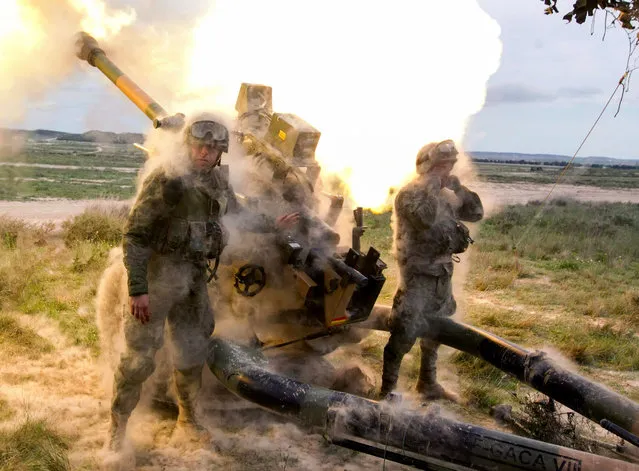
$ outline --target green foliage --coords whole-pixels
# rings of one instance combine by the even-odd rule
[[[535,260],[569,261],[563,267],[574,271],[579,264],[601,262],[611,266],[626,266],[639,259],[639,205],[630,203],[579,203],[559,200],[553,201],[543,209],[538,205],[530,203],[524,206],[509,206],[501,212],[483,223],[478,242],[481,251],[491,252],[514,246],[521,240],[517,248],[517,256]],[[556,269],[562,269],[560,264]]]
[[[86,241],[94,243],[103,243],[113,246],[118,245],[121,241],[123,228],[128,209],[124,207],[112,208],[111,209],[96,207],[86,209],[82,214],[81,214],[70,220],[64,221],[63,226],[65,243],[69,246],[79,242]]]
[[[464,352],[458,352],[452,355],[451,362],[456,368],[462,379],[462,383],[461,392],[468,404],[487,412],[494,406],[507,400],[511,392],[516,390],[518,384],[516,380],[483,360],[477,358]]]
[[[639,272],[639,205],[622,203],[579,203],[567,200],[552,201],[540,214],[542,207],[539,203],[510,206],[483,223],[472,258],[472,266],[469,278],[470,286],[479,291],[494,291],[497,300],[504,306],[516,305],[518,309],[505,309],[490,305],[475,304],[468,307],[468,317],[475,324],[499,335],[532,346],[552,345],[580,365],[628,371],[636,370],[639,364],[639,338],[635,335],[639,322],[639,293],[635,285]],[[511,250],[517,241],[521,241],[517,250]]]
[[[390,237],[391,225],[391,212],[387,212],[379,214],[374,213],[370,211],[364,211],[364,225],[366,228],[362,240],[362,251],[367,251],[366,245],[375,247],[382,254],[382,258],[390,259],[392,244],[392,237]]]
[[[30,287],[38,283],[45,275],[44,270],[45,268],[42,262],[44,249],[36,248],[28,248],[9,249],[0,247],[0,308],[5,309],[9,306],[21,300]]]
[[[543,327],[539,331],[563,352],[578,364],[588,366],[611,366],[620,371],[639,371],[639,341],[633,328],[619,328],[610,324],[604,324],[600,326],[577,325],[564,323],[553,323]]]
[[[50,224],[42,224],[38,225],[29,223],[18,219],[0,215],[0,248],[12,250],[16,249],[21,242],[30,242],[43,243],[44,238],[54,227]]]
[[[552,184],[556,182],[561,175],[560,183],[582,186],[586,185],[604,188],[639,188],[639,167],[619,168],[570,167],[566,169],[558,165],[542,166],[542,171],[530,172],[531,164],[477,162],[476,164],[479,180],[497,183],[519,183]]]
[[[0,187],[0,200],[26,200],[47,197],[74,199],[108,198],[127,199],[134,195],[137,170],[144,164],[145,156],[130,145],[106,144],[60,141],[27,141],[19,152],[4,151],[0,146],[0,160],[5,163],[0,169],[0,179],[4,182]]]
[[[10,248],[0,245],[0,303],[3,311],[8,312],[15,310],[32,315],[43,315],[56,321],[60,329],[74,344],[89,348],[94,355],[98,353],[98,333],[93,314],[93,300],[99,277],[105,265],[108,251],[115,241],[115,235],[120,233],[119,226],[124,219],[126,208],[110,211],[92,207],[84,217],[66,222],[64,235],[71,246],[62,245],[56,234],[43,236],[41,228],[7,219],[0,219],[0,234],[6,227],[18,233],[16,248]],[[23,338],[24,342],[18,340],[10,344],[17,349],[19,344],[26,348],[15,350],[22,355],[28,350],[32,356],[47,349],[41,345],[31,345],[33,338]],[[28,334],[7,327],[3,335],[18,339]],[[92,242],[84,239],[97,240]]]
[[[70,466],[67,455],[69,444],[67,439],[56,432],[43,420],[32,420],[28,419],[13,431],[0,431],[0,471],[70,471]]]

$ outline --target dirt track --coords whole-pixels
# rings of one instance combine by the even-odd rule
[[[4,214],[34,222],[40,222],[49,221],[57,223],[82,212],[88,206],[97,204],[120,205],[128,204],[128,201],[98,200],[78,200],[49,199],[37,201],[24,202],[10,201],[0,201],[0,215]],[[510,204],[523,204],[529,201],[543,200],[553,187],[549,184],[509,183],[505,184],[491,183],[477,183],[471,186],[481,195],[486,207],[493,208]],[[639,189],[628,189],[602,188],[590,186],[580,186],[560,184],[553,189],[550,198],[570,198],[582,201],[604,202],[606,201],[639,203]]]
[[[509,204],[521,204],[535,200],[543,200],[551,190],[550,199],[561,198],[569,198],[581,201],[606,202],[626,202],[639,203],[639,189],[603,188],[591,186],[559,184],[553,189],[553,184],[513,183],[482,183],[472,185],[483,199],[485,195],[490,195],[496,203],[504,205]]]
[[[116,206],[128,204],[128,201],[101,200],[77,200],[55,199],[42,200],[25,202],[15,201],[0,201],[0,214],[33,222],[50,222],[59,223],[71,217],[81,213],[88,207],[94,205],[112,205]]]

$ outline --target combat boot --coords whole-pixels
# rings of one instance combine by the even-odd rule
[[[107,442],[107,450],[117,453],[121,452],[123,449],[125,440],[127,423],[129,418],[129,415],[118,414],[111,411],[111,419]]]
[[[176,431],[179,436],[182,436],[192,441],[208,442],[212,439],[209,431],[201,424],[196,415],[195,404],[197,395],[201,386],[201,380],[202,366],[186,370],[175,370],[175,380],[178,399],[178,416],[176,426]]]
[[[460,397],[455,393],[446,389],[442,385],[437,382],[432,383],[428,383],[418,380],[416,387],[417,392],[421,395],[424,400],[429,401],[441,399],[445,399],[456,403],[460,403]]]
[[[395,382],[382,379],[382,384],[378,395],[377,397],[378,401],[385,400],[390,393],[394,390],[396,385]]]
[[[416,391],[421,395],[424,400],[429,401],[441,399],[445,399],[457,403],[461,402],[459,396],[455,393],[444,388],[436,379],[436,369],[427,369],[429,370],[420,369],[419,379],[416,385]]]
[[[436,364],[438,355],[437,352],[440,344],[428,338],[420,338],[421,361],[418,381],[416,387],[417,392],[421,395],[424,400],[428,401],[441,399],[445,399],[456,403],[460,403],[459,395],[447,390],[437,382],[436,374],[437,374]]]

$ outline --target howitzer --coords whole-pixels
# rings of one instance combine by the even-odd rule
[[[385,280],[382,270],[387,267],[380,259],[379,252],[372,248],[364,255],[358,250],[338,249],[339,235],[330,226],[336,222],[344,202],[342,197],[332,196],[328,215],[323,219],[316,215],[315,187],[321,168],[315,160],[314,153],[321,133],[296,115],[272,112],[271,98],[272,90],[267,86],[242,83],[236,104],[239,126],[233,133],[256,162],[266,164],[272,172],[272,177],[262,190],[248,192],[238,199],[253,207],[274,206],[278,211],[284,200],[292,209],[301,212],[295,240],[280,241],[277,246],[286,270],[292,273],[295,283],[293,295],[299,296],[299,309],[282,312],[274,319],[305,327],[304,333],[316,337],[340,333],[344,326],[368,318]],[[156,128],[175,130],[184,126],[184,114],[171,115],[115,65],[93,37],[83,32],[77,35],[77,56],[100,70],[151,120]],[[233,282],[238,293],[251,298],[258,295],[267,282],[265,268],[248,261],[237,270]],[[304,340],[302,334],[291,342]],[[137,147],[151,154],[149,150],[138,144]],[[255,190],[250,186],[260,186],[252,183],[247,190]]]
[[[272,411],[298,420],[303,424],[322,431],[334,444],[423,469],[445,470],[550,469],[566,471],[614,470],[624,471],[637,470],[636,465],[465,424],[431,414],[393,408],[391,404],[377,402],[295,381],[269,372],[259,349],[249,349],[215,337],[211,342],[208,363],[212,371],[227,388],[242,397]],[[307,335],[262,347],[270,348],[341,333],[348,327],[388,330],[388,308],[374,307],[385,280],[383,271],[386,267],[374,247],[362,254],[359,245],[364,226],[360,208],[354,212],[353,248],[333,250],[336,240],[319,250],[306,240],[299,242],[289,236],[277,241],[278,256],[296,282],[287,287],[300,299],[299,309],[277,313],[281,322],[300,327]],[[631,443],[639,443],[639,405],[560,367],[543,355],[534,353],[487,332],[446,319],[433,320],[432,338],[440,342],[481,358],[605,427]],[[238,109],[242,137],[254,136],[247,141],[259,147],[273,169],[287,168],[287,176],[296,174],[306,164],[305,179],[314,186],[313,173],[319,169],[309,158],[317,143],[318,133],[285,115],[274,124],[269,100],[259,102],[266,95],[250,92],[248,84],[237,99],[242,102],[242,93],[253,96],[249,102],[258,105]],[[82,32],[78,42],[78,56],[103,72],[158,128],[179,129],[185,117],[180,114],[171,116],[112,63],[94,39]],[[237,286],[265,282],[264,272],[247,263],[236,275]],[[321,229],[330,226],[317,217],[308,220]],[[331,232],[320,230],[320,239]],[[256,292],[248,288],[247,293],[256,296]]]
[[[234,132],[247,154],[251,156],[258,166],[267,167],[270,172],[270,182],[261,190],[262,196],[271,197],[274,187],[279,192],[279,196],[294,207],[304,211],[317,212],[319,204],[316,191],[321,168],[315,158],[315,152],[321,133],[299,116],[288,113],[274,113],[272,107],[272,87],[260,84],[242,83],[235,107],[238,114],[238,127]],[[344,203],[344,197],[321,192],[330,199],[330,206],[323,220],[331,227],[336,223]]]

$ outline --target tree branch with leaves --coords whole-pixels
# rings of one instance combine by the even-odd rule
[[[573,5],[572,10],[563,15],[563,19],[570,22],[574,19],[576,23],[581,24],[585,22],[588,17],[592,17],[598,9],[603,10],[613,10],[615,17],[615,21],[618,21],[624,29],[630,30],[634,30],[639,22],[639,0],[626,1],[608,0],[577,0]],[[547,15],[559,13],[557,6],[558,0],[542,0],[546,6],[545,11]]]

